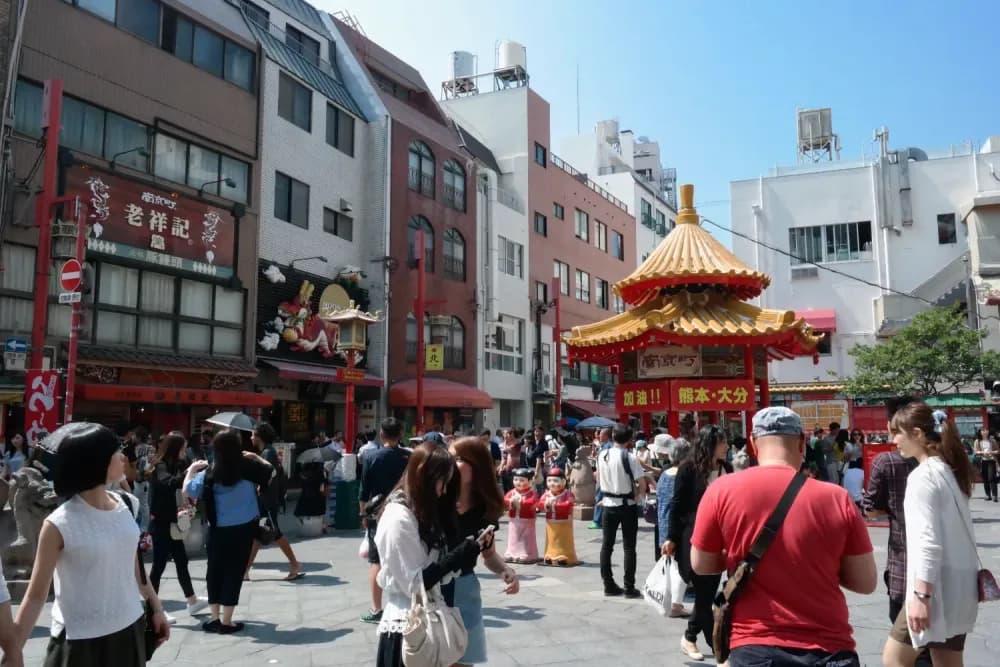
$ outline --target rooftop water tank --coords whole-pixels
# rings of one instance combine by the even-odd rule
[[[451,53],[451,63],[452,79],[457,80],[471,78],[475,75],[475,58],[474,54],[464,51],[456,51]]]
[[[526,50],[525,46],[517,42],[508,40],[501,40],[497,46],[497,58],[496,69],[501,70],[517,68],[526,69]]]
[[[612,119],[599,121],[596,124],[596,133],[600,139],[608,143],[618,143],[619,139],[619,121]]]

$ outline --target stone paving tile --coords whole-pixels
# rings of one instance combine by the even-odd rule
[[[184,609],[172,566],[168,566],[161,591],[168,607],[178,618],[169,643],[158,651],[151,664],[183,667],[236,665],[243,667],[274,665],[309,667],[373,664],[377,638],[375,626],[360,623],[359,616],[369,607],[367,564],[356,557],[360,533],[355,531],[295,542],[294,547],[309,573],[302,581],[282,582],[288,565],[275,547],[262,550],[250,581],[245,587],[236,617],[248,623],[245,634],[228,636],[206,635]],[[585,563],[576,569],[521,565],[522,591],[518,596],[505,596],[495,575],[484,574],[482,580],[490,664],[499,667],[576,665],[620,667],[625,664],[709,666],[685,659],[677,647],[685,621],[660,617],[643,602],[604,598],[597,566],[600,538],[581,522],[576,525],[577,551]],[[863,666],[880,665],[880,653],[889,627],[887,598],[881,585],[877,593],[869,596],[846,593]],[[978,625],[966,644],[965,664],[971,667],[996,667],[1000,662],[1000,604],[981,605]],[[973,500],[973,514],[982,557],[986,566],[1000,575],[1000,507],[979,497]],[[26,665],[40,665],[47,641],[48,605],[26,647]],[[638,574],[640,585],[653,563],[652,530],[644,525],[639,537]],[[870,530],[880,566],[884,563],[887,529],[874,528]],[[194,558],[191,565],[196,588],[204,589],[204,558]],[[615,572],[620,584],[622,555],[619,547],[615,554]],[[544,523],[537,524],[540,545],[544,543]],[[294,536],[294,521],[286,517],[287,533]],[[503,530],[497,541],[503,549]]]

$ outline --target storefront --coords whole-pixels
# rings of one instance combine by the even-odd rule
[[[362,429],[373,428],[382,379],[366,374],[367,360],[365,353],[356,354],[355,369],[348,369],[346,355],[338,347],[339,329],[337,324],[321,317],[332,308],[346,308],[352,302],[364,311],[369,305],[368,292],[359,286],[360,274],[346,273],[331,280],[262,259],[258,263],[259,285],[257,307],[256,343],[259,372],[258,387],[274,398],[274,405],[262,415],[275,425],[284,441],[304,444],[316,433],[322,431],[332,436],[336,431],[346,430],[346,387],[349,382],[355,385],[355,402],[360,406],[358,426]]]
[[[476,421],[479,411],[493,408],[493,400],[486,392],[461,383],[440,378],[424,378],[423,385],[424,431],[437,431],[449,434],[457,432],[472,433],[477,429]],[[392,407],[394,416],[404,422],[407,433],[415,433],[417,412],[417,379],[409,379],[396,382],[389,389],[389,402]]]

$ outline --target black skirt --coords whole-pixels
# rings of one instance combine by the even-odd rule
[[[146,666],[144,637],[145,627],[145,617],[140,617],[136,622],[117,632],[101,637],[67,641],[64,630],[58,637],[51,637],[46,652],[44,667],[121,667],[142,667]]]
[[[401,633],[382,633],[378,635],[376,667],[403,667],[402,651],[403,643],[403,638]]]

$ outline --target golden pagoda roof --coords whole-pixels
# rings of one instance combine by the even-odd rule
[[[823,336],[814,334],[809,324],[802,318],[796,318],[794,311],[768,310],[741,301],[729,294],[712,291],[693,292],[685,290],[669,296],[662,296],[625,312],[596,323],[575,327],[563,339],[574,359],[606,364],[613,364],[622,353],[657,344],[718,345],[758,345],[767,348],[772,357],[787,357],[811,353]]]
[[[740,299],[757,297],[770,283],[770,277],[747,266],[700,225],[699,216],[693,205],[693,185],[681,185],[681,209],[677,218],[677,225],[660,244],[634,272],[614,285],[614,289],[628,304],[643,304],[659,295],[664,288],[680,288],[690,285],[708,284],[721,286]]]

